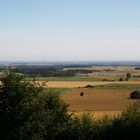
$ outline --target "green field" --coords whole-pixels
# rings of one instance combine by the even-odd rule
[[[107,79],[105,76],[103,77],[96,77],[98,78],[90,77],[35,77],[35,80],[40,81],[103,81],[103,79]],[[140,81],[140,78],[132,78],[128,81]],[[29,80],[33,80],[32,79],[31,77],[29,77],[25,79]],[[116,78],[117,79],[114,78],[115,79],[113,80],[118,81],[119,77],[118,79]],[[113,79],[113,78],[108,78],[109,80]]]
[[[140,81],[140,78],[133,78],[133,77],[128,81]]]
[[[35,80],[40,81],[99,81],[99,79],[90,77],[35,77]],[[28,80],[32,80],[32,78],[28,78],[30,77],[26,78]]]
[[[140,85],[136,84],[110,84],[108,85],[102,85],[96,86],[89,88],[83,88],[86,89],[107,89],[122,90],[140,90]],[[68,93],[66,92],[72,91],[76,89],[81,89],[79,88],[48,88],[51,90],[55,93],[61,94],[62,93]]]
[[[73,90],[74,89],[68,88],[49,88],[48,90],[52,91],[53,93],[58,94],[65,93],[65,92]]]
[[[119,81],[119,77],[120,78],[122,77],[124,80],[125,82],[125,77],[120,75],[114,74],[114,76],[112,72],[112,74],[100,74],[102,73],[98,74],[97,73],[92,76],[87,76],[75,77],[77,76],[73,77],[35,77],[35,80],[40,81],[103,81],[103,79],[105,79],[109,81],[110,80]],[[128,80],[130,81],[140,81],[140,78],[133,78],[133,77]],[[34,78],[30,77],[25,78],[28,80],[32,80]]]
[[[128,85],[126,84],[127,85],[119,84],[111,84],[107,85],[104,85],[96,86],[93,88],[104,89],[122,89],[135,90],[140,90],[140,85],[135,84],[137,85],[134,84],[129,85],[131,84]]]

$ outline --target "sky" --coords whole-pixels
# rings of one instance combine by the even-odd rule
[[[0,0],[0,61],[101,61],[140,60],[140,0]]]

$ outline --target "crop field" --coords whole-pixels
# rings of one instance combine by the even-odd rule
[[[140,90],[140,67],[134,66],[101,66],[79,67],[68,67],[68,69],[66,64],[66,67],[58,68],[56,66],[54,70],[54,68],[50,69],[46,67],[42,69],[42,67],[35,67],[34,70],[31,66],[31,69],[26,67],[26,73],[27,71],[26,79],[27,81],[31,81],[33,80],[32,76],[36,78],[34,79],[41,84],[40,85],[44,82],[46,82],[46,83],[45,87],[49,89],[53,89],[54,93],[59,93],[62,100],[63,100],[70,105],[69,108],[69,112],[71,112],[77,115],[80,115],[84,113],[90,113],[95,115],[96,117],[101,116],[104,114],[109,114],[113,115],[119,113],[128,106],[132,105],[137,101],[135,100],[129,99],[130,93],[135,90]],[[131,74],[130,78],[126,80],[128,72],[130,74]],[[83,96],[79,96],[82,91],[84,94]],[[30,70],[33,70],[32,73],[30,73]],[[70,72],[66,74],[66,71]],[[83,71],[85,70],[90,70],[88,71]],[[23,69],[23,73],[24,71],[25,69]],[[28,74],[29,71],[29,76]]]
[[[135,68],[137,67],[131,66],[92,66],[94,67],[80,68],[67,68],[63,69],[66,71],[67,70],[75,70],[80,69],[93,70],[93,72],[88,74],[79,74],[79,76],[84,76],[92,78],[95,81],[102,81],[103,79],[110,80],[119,81],[120,78],[123,78],[125,81],[126,75],[126,73],[131,73],[132,75],[131,79],[129,80],[132,81],[140,81],[140,70],[136,70]]]
[[[123,89],[136,90],[140,90],[140,84],[136,83],[138,82],[134,83],[135,82],[130,82],[126,84],[124,83],[114,83],[106,85],[98,85],[93,88],[102,89],[115,89],[113,90],[119,89]]]
[[[82,75],[80,75],[84,77],[44,77],[46,78],[41,77],[37,79],[40,82],[47,81],[47,87],[50,88],[55,89],[56,93],[58,91],[60,94],[61,99],[68,104],[69,104],[69,111],[70,113],[74,113],[76,115],[81,115],[84,113],[89,113],[94,116],[98,118],[98,117],[102,117],[104,115],[116,115],[118,114],[127,107],[137,102],[137,100],[133,100],[129,98],[131,92],[135,90],[140,90],[140,82],[138,78],[131,77],[128,81],[119,81],[120,76],[124,79],[126,79],[125,74],[130,71],[133,76],[139,76],[140,71],[139,70],[135,71],[133,67],[116,67],[118,68],[110,67],[96,67],[97,72],[93,72],[92,74],[88,74],[88,76]],[[108,79],[108,81],[102,81],[103,78]],[[82,91],[84,94],[83,96],[79,96]],[[92,87],[88,88],[85,87],[89,85]],[[105,71],[109,69],[112,71]]]
[[[42,76],[41,75],[42,73],[38,74],[37,73],[36,80],[41,81],[73,81],[94,82],[94,81],[98,82],[105,81],[120,81],[120,77],[124,82],[126,79],[126,74],[129,73],[131,74],[131,79],[130,77],[129,81],[140,81],[140,69],[135,66],[93,66],[89,67],[81,67],[69,68],[65,68],[65,67],[60,70],[56,70],[52,71],[59,74],[57,75],[56,73],[56,76],[52,76],[54,74],[48,72],[46,75]],[[31,76],[30,76],[26,79],[28,80],[32,80]],[[47,69],[43,71],[47,71]],[[61,76],[59,73],[61,72]],[[38,72],[38,70],[35,71]],[[67,71],[67,76],[66,74]],[[50,74],[51,76],[49,76]]]
[[[132,81],[116,82],[103,82],[105,81],[97,82],[92,82],[76,81],[49,81],[48,83],[47,81],[47,86],[51,88],[75,88],[84,87],[88,85],[95,86],[95,87],[97,86],[101,88],[106,87],[102,85],[107,85],[109,88],[109,84],[111,87],[111,85],[115,85],[117,88],[117,84],[119,86],[128,86],[126,87],[133,86],[140,86],[140,81],[135,81],[137,82]]]
[[[88,77],[36,77],[35,79],[38,81],[96,81],[97,79],[96,78]],[[27,78],[27,80],[31,80],[31,78]]]
[[[95,115],[95,117],[101,116],[104,114],[108,114],[113,115],[117,114],[124,109],[129,106],[137,102],[136,100],[129,99],[130,93],[134,90],[122,89],[92,89],[94,88],[89,89],[83,88],[78,88],[80,89],[75,89],[61,94],[61,99],[65,101],[65,102],[69,104],[69,111],[75,114],[82,115],[80,114],[86,113],[90,113]],[[85,94],[82,96],[80,96],[81,91],[82,92]]]
[[[88,85],[94,85],[92,86],[99,85],[105,85],[110,83],[108,82],[83,82],[79,81],[81,82],[77,81],[50,81],[47,83],[48,87],[53,88],[73,88],[84,87]]]
[[[74,113],[76,115],[81,115],[84,113],[89,113],[94,116],[98,118],[98,117],[102,117],[104,115],[117,115],[127,107],[137,102],[139,100],[130,99],[130,93],[135,90],[140,90],[140,81],[121,81],[109,82],[105,81],[97,82],[85,81],[87,82],[81,81],[48,81],[47,84],[47,88],[52,89],[57,93],[59,93],[62,100],[68,104],[69,104],[69,111],[70,113]],[[82,97],[80,94],[82,91],[84,94]],[[87,85],[89,85],[92,87],[87,87]],[[41,83],[43,81],[37,81]]]

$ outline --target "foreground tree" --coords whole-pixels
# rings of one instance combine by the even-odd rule
[[[9,73],[9,72],[5,74],[5,76],[1,79],[0,92],[0,139],[3,140],[34,140],[53,139],[58,132],[60,133],[60,132],[69,119],[69,115],[67,113],[67,105],[60,100],[58,96],[50,91],[47,91],[38,84],[25,81],[23,76],[20,76],[14,73]]]

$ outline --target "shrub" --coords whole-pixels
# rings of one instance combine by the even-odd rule
[[[110,140],[112,139],[116,140],[121,139],[133,140],[137,140],[139,138],[140,130],[140,112],[139,108],[138,108],[135,106],[131,107],[130,107],[122,112],[120,116],[113,119],[112,124],[111,126],[106,129],[108,130],[107,133],[108,136],[105,138]]]
[[[123,78],[120,78],[119,81],[123,81]]]
[[[94,140],[114,140],[123,139],[132,140],[136,140],[139,138],[140,130],[140,109],[135,106],[133,106],[123,111],[120,115],[112,117],[106,116],[98,120],[89,115],[85,115],[81,117],[75,117],[71,118],[71,120],[69,124],[66,128],[64,132],[59,135],[58,139],[69,140]]]
[[[132,74],[130,73],[126,73],[126,81],[128,81],[132,76]]]
[[[57,139],[68,140],[90,140],[94,139],[96,140],[95,138],[97,137],[99,124],[93,119],[93,117],[88,114],[84,114],[84,115],[80,117],[76,116],[74,116],[72,117],[70,122],[69,123],[68,127],[66,128],[64,133],[60,135],[61,136]]]

